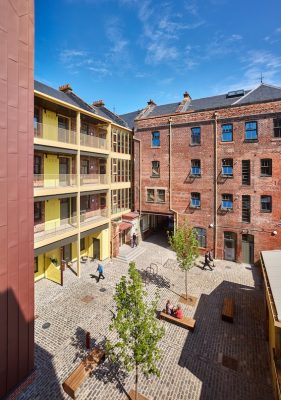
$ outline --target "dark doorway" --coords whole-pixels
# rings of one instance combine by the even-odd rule
[[[242,234],[242,260],[244,263],[253,264],[254,262],[254,236],[249,234]]]
[[[71,246],[71,244],[69,244],[64,246],[63,247],[63,260],[67,262],[67,263],[71,261],[72,257]]]
[[[69,204],[69,199],[61,199],[60,202],[60,216],[61,224],[68,224],[69,214],[69,209],[70,211]]]
[[[95,238],[93,238],[93,258],[96,259],[100,259],[100,240]]]
[[[61,186],[67,186],[69,183],[69,158],[64,157],[60,157],[59,160],[59,181]]]
[[[224,259],[230,261],[235,261],[236,259],[236,233],[232,232],[224,232]]]

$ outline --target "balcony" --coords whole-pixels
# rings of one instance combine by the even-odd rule
[[[76,144],[76,132],[69,129],[67,129],[56,126],[40,123],[35,123],[34,126],[34,137],[40,139],[59,142],[63,143],[72,144]]]
[[[99,184],[99,185],[108,183],[107,176],[106,174],[81,174],[80,177],[80,185],[92,185]]]
[[[99,222],[102,223],[105,221],[103,220],[108,218],[108,210],[107,208],[103,208],[103,209],[94,210],[90,211],[86,211],[84,210],[80,212],[80,222],[82,226],[87,224],[91,224]]]
[[[80,138],[80,142],[81,146],[83,146],[101,149],[103,150],[107,150],[107,142],[105,138],[97,137],[99,136],[89,135],[81,133]],[[97,134],[98,132],[100,130],[97,130]],[[104,130],[101,131],[104,132]]]
[[[50,189],[73,187],[77,185],[77,178],[75,174],[34,174],[34,176],[33,185],[35,189]]]
[[[77,227],[77,220],[75,216],[64,219],[58,219],[45,221],[45,222],[34,225],[34,241],[35,243],[43,240],[51,238],[69,231],[75,230]]]

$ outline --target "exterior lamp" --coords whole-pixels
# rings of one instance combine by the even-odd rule
[[[275,230],[273,231],[272,232],[272,236],[275,236],[279,233]]]
[[[214,224],[212,222],[210,225],[209,223],[209,228],[214,228]]]

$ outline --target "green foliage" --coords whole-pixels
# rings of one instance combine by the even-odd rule
[[[181,269],[184,271],[188,271],[192,267],[194,262],[199,255],[198,246],[198,242],[196,232],[189,225],[186,221],[182,225],[178,227],[174,235],[168,237],[171,248],[176,252],[177,260]]]
[[[113,361],[117,361],[122,363],[128,372],[135,368],[137,376],[139,367],[146,376],[153,374],[159,376],[159,371],[156,365],[160,357],[160,352],[158,344],[164,333],[164,329],[159,326],[159,322],[156,318],[156,314],[158,295],[151,303],[146,302],[147,293],[143,288],[141,277],[137,270],[134,261],[129,264],[129,277],[122,276],[120,281],[116,286],[116,291],[114,298],[117,308],[116,318],[112,322],[109,329],[117,332],[118,339],[113,343],[109,341],[107,342],[106,349],[109,356]]]

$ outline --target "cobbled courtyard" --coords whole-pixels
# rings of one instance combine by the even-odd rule
[[[213,400],[273,400],[268,360],[267,345],[264,333],[263,295],[259,271],[251,266],[224,261],[216,261],[216,268],[212,271],[200,269],[201,262],[188,273],[188,293],[197,298],[195,306],[183,305],[184,314],[197,320],[194,333],[164,321],[158,322],[165,327],[165,334],[161,342],[162,358],[159,365],[161,373],[160,378],[153,377],[148,379],[141,376],[139,387],[141,393],[149,399],[166,400],[208,399]],[[32,384],[17,399],[69,399],[62,389],[62,383],[80,362],[84,354],[85,333],[89,331],[91,335],[91,345],[102,343],[106,337],[113,337],[108,328],[115,311],[113,299],[115,285],[128,270],[128,264],[115,261],[105,263],[105,279],[97,283],[95,278],[97,262],[89,260],[80,267],[82,272],[80,280],[69,268],[65,273],[63,287],[47,280],[38,281],[35,286],[36,307],[35,334],[36,347],[35,352],[36,367]],[[164,307],[167,299],[171,300],[172,304],[178,304],[179,294],[184,293],[184,275],[177,266],[175,255],[166,244],[155,236],[140,245],[146,250],[136,260],[137,267],[146,279],[146,286],[149,296],[153,296],[157,289],[160,291],[159,310]],[[134,384],[134,374],[125,375],[122,370],[113,370],[106,360],[84,383],[77,393],[79,399],[115,400],[128,398],[126,394]],[[233,324],[221,320],[221,312],[223,300],[226,296],[234,298],[236,307]],[[151,263],[155,263],[153,272],[147,275],[144,273]]]

